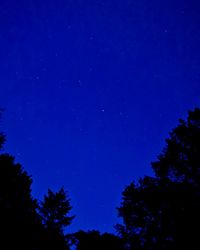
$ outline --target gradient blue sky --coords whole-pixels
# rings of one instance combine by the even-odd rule
[[[173,1],[147,0],[42,0],[0,0],[0,107],[5,108],[1,129],[8,135],[5,150],[16,156],[16,160],[33,176],[33,195],[41,198],[49,187],[56,190],[63,185],[68,190],[76,218],[69,230],[74,231],[81,229],[98,229],[102,231],[113,231],[112,227],[117,221],[117,213],[115,208],[119,205],[123,188],[135,179],[146,174],[151,174],[150,163],[161,151],[169,131],[177,124],[178,118],[186,117],[187,110],[200,105],[200,2],[192,0]]]

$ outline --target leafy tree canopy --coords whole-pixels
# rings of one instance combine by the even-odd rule
[[[70,224],[74,216],[67,216],[71,209],[70,201],[65,190],[62,187],[58,192],[54,192],[49,189],[47,195],[44,196],[44,201],[40,203],[32,197],[31,191],[32,179],[22,167],[20,164],[16,163],[14,157],[7,154],[0,154],[0,249],[7,249],[36,250],[62,250],[69,249],[67,241],[64,234],[64,228]],[[0,132],[0,150],[5,140],[5,136]]]
[[[140,179],[138,183],[133,182],[126,187],[122,195],[122,201],[121,205],[118,209],[119,216],[123,218],[123,224],[115,226],[125,240],[127,249],[146,249],[151,250],[185,249],[190,249],[195,250],[200,248],[198,227],[200,222],[200,128],[200,110],[196,109],[188,113],[187,121],[181,120],[178,126],[170,133],[170,137],[166,141],[166,146],[163,151],[159,156],[157,161],[152,163],[152,167],[155,173],[155,177],[145,177]]]

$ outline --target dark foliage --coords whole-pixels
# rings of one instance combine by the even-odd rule
[[[68,249],[67,237],[65,236],[64,231],[65,227],[71,224],[72,220],[73,220],[74,216],[67,216],[71,209],[70,202],[68,198],[67,194],[63,188],[62,187],[59,191],[54,193],[52,190],[48,189],[48,194],[44,196],[44,200],[41,204],[39,211],[45,230],[45,237],[47,240],[48,249]]]
[[[7,246],[7,249],[11,249],[11,247],[16,246],[20,249],[32,249],[32,247],[35,247],[36,239],[37,235],[38,217],[36,212],[37,204],[36,200],[32,198],[31,193],[31,186],[32,180],[22,168],[20,164],[15,164],[13,157],[3,153],[0,157],[0,223],[0,239],[1,249],[4,244]]]
[[[152,167],[155,173],[154,177],[145,176],[137,182],[133,182],[124,189],[121,205],[118,209],[119,216],[123,219],[123,224],[115,226],[121,237],[106,233],[101,234],[97,231],[91,231],[87,232],[81,231],[71,235],[65,235],[65,228],[70,225],[74,217],[69,215],[71,209],[70,200],[65,190],[62,187],[57,193],[49,189],[42,202],[39,202],[31,196],[31,189],[32,179],[24,170],[20,164],[15,163],[14,157],[7,154],[0,154],[0,249],[43,250],[68,250],[71,243],[78,250],[153,250],[173,250],[177,249],[188,250],[200,250],[199,231],[198,229],[200,222],[200,114],[200,108],[188,113],[187,121],[181,120],[178,126],[170,133],[170,137],[166,141],[166,146],[163,151],[158,157],[157,161],[152,163]],[[5,136],[0,132],[0,150],[5,142]]]
[[[99,231],[92,230],[94,231],[87,231],[89,232],[81,231],[76,232],[78,233],[73,234],[71,238],[73,243],[76,247],[76,250],[122,250],[124,249],[123,244],[123,240],[118,237],[112,234],[105,233],[101,235]]]
[[[170,138],[166,140],[167,145],[162,154],[158,157],[158,161],[151,164],[155,173],[155,177],[145,177],[140,179],[138,183],[131,183],[124,191],[121,206],[118,208],[119,216],[123,218],[123,225],[116,225],[117,229],[126,242],[126,249],[146,249],[150,250],[187,249],[195,250],[200,249],[199,234],[200,212],[200,110],[196,108],[193,112],[189,112],[187,121],[180,120],[180,124],[170,133]]]
[[[70,202],[63,188],[55,194],[53,191],[49,190],[47,195],[44,197],[44,201],[39,205],[38,201],[32,197],[31,190],[32,178],[23,169],[20,164],[16,164],[13,157],[7,154],[1,154],[0,157],[0,249],[42,250],[64,250],[69,249],[68,244],[65,238],[64,231],[65,226],[69,225],[74,217],[67,216],[67,215],[71,209]],[[0,146],[1,148],[5,139],[2,133],[0,134]]]

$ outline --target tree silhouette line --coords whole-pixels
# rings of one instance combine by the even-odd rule
[[[78,250],[171,250],[179,249],[186,250],[200,250],[200,232],[199,228],[200,222],[200,109],[197,108],[189,112],[186,120],[179,119],[179,125],[171,131],[165,147],[155,162],[150,164],[154,172],[154,176],[145,176],[131,183],[123,190],[121,205],[117,208],[118,216],[122,218],[122,223],[115,225],[116,234],[106,233],[102,234],[98,231],[93,230],[86,232],[81,230],[72,234],[66,234],[65,228],[72,223],[74,216],[69,215],[72,209],[67,192],[62,188],[56,192],[49,189],[41,202],[33,198],[31,192],[32,179],[22,167],[20,164],[16,163],[13,156],[5,153],[0,154],[0,249],[43,250],[67,250],[71,248]],[[0,149],[2,149],[5,139],[5,135],[0,132]]]

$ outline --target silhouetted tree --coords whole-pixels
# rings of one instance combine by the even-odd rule
[[[20,249],[32,249],[35,243],[35,239],[36,235],[35,231],[38,219],[36,212],[37,204],[36,200],[32,198],[31,193],[31,186],[32,180],[22,168],[20,164],[16,164],[13,157],[7,154],[2,154],[0,157],[0,229],[1,227],[0,238],[1,238],[0,243],[2,246],[5,242],[8,250],[12,248],[8,248],[14,246]]]
[[[117,250],[123,250],[123,243],[121,239],[119,237],[112,234],[106,233],[102,234],[101,235],[99,231],[92,230],[94,231],[87,231],[89,232],[81,231],[76,232],[78,233],[73,234],[72,239],[73,242],[76,247],[76,250],[112,250],[110,249]]]
[[[138,183],[131,183],[124,191],[120,208],[118,208],[119,216],[123,218],[123,225],[117,225],[117,229],[126,242],[126,249],[146,249],[150,250],[187,249],[195,250],[200,249],[199,237],[200,207],[200,110],[196,108],[193,112],[189,112],[187,121],[180,120],[180,124],[170,133],[170,138],[166,140],[167,144],[162,154],[158,157],[158,161],[151,164],[156,175],[155,177],[145,177],[140,179]]]
[[[20,164],[16,163],[14,157],[7,154],[0,154],[0,249],[22,249],[31,250],[35,249],[40,250],[41,242],[40,234],[42,226],[39,216],[36,211],[38,205],[36,199],[33,198],[31,194],[31,189],[32,179],[22,167]],[[5,142],[5,135],[2,133],[0,133],[0,150]],[[1,115],[3,110],[0,108],[0,121],[1,119]]]
[[[14,157],[7,154],[0,154],[0,249],[40,250],[63,250],[68,249],[67,240],[65,239],[64,230],[65,226],[70,224],[73,218],[67,215],[70,210],[71,210],[70,201],[67,197],[67,195],[63,188],[59,190],[59,192],[55,193],[49,190],[47,195],[45,195],[44,200],[40,205],[37,200],[32,197],[31,190],[32,179],[22,167],[21,165],[15,162]],[[0,150],[5,140],[5,136],[0,132]]]
[[[46,236],[48,247],[48,249],[68,249],[67,243],[67,239],[65,236],[64,230],[66,226],[70,225],[72,220],[75,216],[69,216],[68,213],[69,213],[71,209],[70,200],[67,195],[66,191],[62,188],[57,192],[53,192],[53,191],[49,189],[47,195],[44,196],[44,200],[45,201],[41,202],[41,205],[39,209],[40,215],[42,219],[43,224],[46,230]]]
[[[159,156],[156,162],[152,163],[152,167],[158,179],[164,180],[169,179],[174,182],[182,182],[187,183],[195,187],[195,188],[199,188],[200,184],[199,182],[200,178],[200,170],[199,172],[200,164],[200,109],[196,109],[188,112],[188,117],[186,121],[180,119],[180,124],[170,133],[170,137],[166,141],[166,146],[163,151]]]

